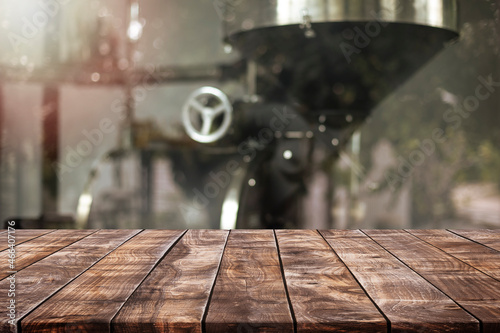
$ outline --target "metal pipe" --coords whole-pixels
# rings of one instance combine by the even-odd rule
[[[55,166],[59,159],[59,132],[60,128],[59,124],[60,120],[59,99],[59,91],[58,84],[45,84],[43,94],[42,108],[43,112],[42,121],[42,150],[43,154],[42,159],[42,215],[52,215],[58,213],[59,185],[58,170]],[[59,19],[60,12],[50,21],[44,41],[44,52],[45,58],[49,60],[49,68],[56,66],[59,60],[59,52],[58,33],[60,29]]]
[[[42,214],[46,214],[57,213],[58,195],[59,194],[57,168],[54,167],[59,160],[59,89],[55,86],[45,86],[43,94],[43,103],[42,108],[43,112],[42,127],[42,150],[43,154],[42,161]]]

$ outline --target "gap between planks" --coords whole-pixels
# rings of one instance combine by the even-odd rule
[[[24,287],[16,291],[16,298],[24,300],[16,306],[17,315],[16,322],[18,326],[18,332],[21,329],[20,324],[23,318],[30,314],[33,310],[40,306],[47,300],[65,287],[117,248],[140,232],[140,230],[100,230],[45,258],[24,269],[16,274],[16,283]],[[6,310],[0,309],[0,331],[9,331],[8,319]],[[9,287],[9,282],[5,280],[0,282],[0,294],[6,294]],[[75,265],[75,249],[85,250],[84,254],[78,254],[78,260]],[[63,276],[60,278],[51,276],[56,272],[60,272],[64,270],[67,276]],[[45,271],[49,274],[39,274]]]
[[[495,333],[500,332],[500,323],[498,319],[500,312],[500,282],[438,248],[426,242],[412,234],[401,230],[395,230],[382,232],[377,230],[366,230],[365,232],[394,256],[404,263],[445,294],[466,311],[478,319],[481,325],[481,331]]]
[[[272,230],[272,236],[277,255],[280,272],[281,282],[285,290],[285,296],[288,304],[288,308],[292,319],[294,332],[298,330],[297,325],[299,323],[294,312],[292,297],[285,272],[288,268],[284,262],[284,257],[278,236],[282,231]],[[210,311],[211,302],[215,292],[217,281],[221,275],[222,264],[225,256],[231,234],[237,236],[240,232],[237,231],[233,232],[229,232],[224,244],[221,257],[218,262],[217,271],[211,286],[206,306],[202,316],[201,323],[203,331],[207,331],[206,324],[206,320]],[[390,321],[374,299],[370,295],[361,282],[356,277],[351,270],[349,266],[334,249],[321,232],[315,231],[320,239],[327,244],[334,257],[335,255],[349,272],[358,285],[378,310],[381,315],[385,317],[385,321],[390,325]],[[147,273],[137,287],[131,293],[111,319],[110,324],[120,313],[123,308],[150,276],[158,266],[185,236],[187,231],[185,231],[177,240]],[[364,232],[359,231],[369,238],[385,252],[399,260],[405,266],[428,282],[428,284],[435,287],[441,291],[441,289],[437,287],[413,268],[400,259],[399,257],[384,247]],[[449,254],[433,245],[426,242],[407,232],[408,235],[417,239],[427,246],[433,247],[447,255]],[[54,254],[71,245],[69,245],[53,252]],[[75,241],[74,244],[88,237],[89,235],[79,240]],[[444,293],[449,298],[458,304],[452,297]],[[43,262],[43,259],[39,259],[38,263]],[[293,231],[299,234],[300,231]],[[60,290],[68,285],[64,285]],[[35,266],[34,262],[31,267]],[[50,254],[45,259],[51,256]],[[453,258],[459,261],[459,259]]]

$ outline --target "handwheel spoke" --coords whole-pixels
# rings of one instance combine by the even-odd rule
[[[214,109],[214,114],[217,115],[218,115],[224,112],[226,108],[225,108],[224,104],[221,103],[221,104]]]
[[[201,133],[204,135],[209,135],[212,125],[213,120],[212,116],[211,116],[207,114],[203,114],[202,116],[203,122]]]
[[[201,112],[203,111],[205,107],[199,102],[195,99],[194,99],[190,101],[190,106],[196,109],[197,111]]]

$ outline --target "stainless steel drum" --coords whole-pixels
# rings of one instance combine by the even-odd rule
[[[299,25],[308,20],[313,23],[352,22],[378,21],[417,24],[450,30],[457,31],[457,14],[458,8],[456,0],[226,0],[225,12],[227,24],[227,31],[230,36],[241,32],[263,28],[282,26]]]
[[[227,41],[260,66],[260,93],[269,99],[290,98],[299,103],[307,115],[323,115],[334,112],[344,114],[343,121],[347,112],[367,113],[381,100],[413,74],[444,47],[446,43],[458,36],[458,6],[455,0],[240,0],[226,0],[224,10]],[[328,117],[331,127],[342,127],[342,123],[336,124],[337,118]]]

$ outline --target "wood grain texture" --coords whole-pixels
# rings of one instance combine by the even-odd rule
[[[479,243],[489,247],[498,251],[500,251],[500,228],[495,230],[450,230],[450,231],[463,237]]]
[[[368,235],[431,283],[437,287],[477,318],[483,323],[483,332],[499,332],[498,326],[490,324],[496,321],[497,325],[500,317],[499,306],[493,305],[500,305],[500,283],[496,280],[473,268],[465,263],[408,233],[403,231],[396,231],[364,230]],[[412,231],[411,232],[420,233],[420,231]]]
[[[292,332],[294,327],[283,280],[274,234],[272,230],[232,230],[229,236],[209,306],[205,324],[206,332]]]
[[[385,331],[385,321],[380,312],[388,318],[391,332],[478,332],[480,319],[483,333],[500,332],[500,281],[486,274],[488,267],[496,267],[498,260],[493,247],[500,232],[475,230],[459,235],[445,231],[397,231],[387,230],[337,231],[253,230],[224,231],[215,230],[167,231],[148,230],[144,232],[121,230],[81,231],[76,230],[58,231],[37,235],[35,231],[16,247],[22,268],[16,275],[17,317],[23,332],[201,332],[241,332],[292,332],[296,326],[298,332],[336,331],[355,332]],[[7,332],[4,299],[3,295],[0,299],[0,332]],[[0,284],[0,294],[7,294],[9,283],[4,279]]]
[[[28,267],[16,274],[16,283],[18,287],[15,296],[18,301],[16,308],[16,321],[18,321],[31,311],[77,276],[82,273],[108,253],[139,232],[139,230],[101,230],[68,246]],[[7,308],[3,306],[0,309],[0,332],[8,332],[12,328],[8,321],[7,312]],[[7,295],[10,285],[10,281],[4,280],[0,282],[0,295]]]
[[[345,266],[317,231],[305,230],[299,231],[277,230],[276,235],[290,299],[297,323],[297,332],[387,332],[387,324],[385,319],[380,313]]]
[[[411,230],[410,233],[423,240],[444,251],[454,257],[472,266],[486,274],[500,281],[500,252],[454,234],[445,230]]]
[[[27,316],[21,323],[23,332],[69,332],[78,330],[92,332],[109,332],[111,321],[129,297],[183,233],[183,231],[165,230],[147,230],[139,234],[116,249],[95,265],[70,283],[63,289],[49,299]]]
[[[360,231],[337,231],[331,230],[321,232],[325,238],[343,261],[366,291],[390,321],[392,332],[479,332],[479,322],[456,304],[440,291],[381,247]]]
[[[16,254],[15,267],[15,271],[19,271],[32,264],[85,237],[97,231],[95,230],[56,230],[56,231],[48,233],[20,244],[15,247]],[[8,260],[8,255],[7,251],[2,251],[0,254],[0,281],[11,275],[7,272],[10,271]]]
[[[21,244],[32,239],[36,238],[54,231],[56,230],[51,230],[45,229],[47,230],[37,229],[16,229],[15,233],[11,233],[11,235],[15,236],[15,242],[16,246]],[[8,247],[8,234],[6,230],[0,234],[0,251],[5,251]]]
[[[202,332],[202,321],[219,267],[227,237],[229,231],[219,230],[190,230],[169,253],[134,293],[116,316],[112,324],[113,332]]]

